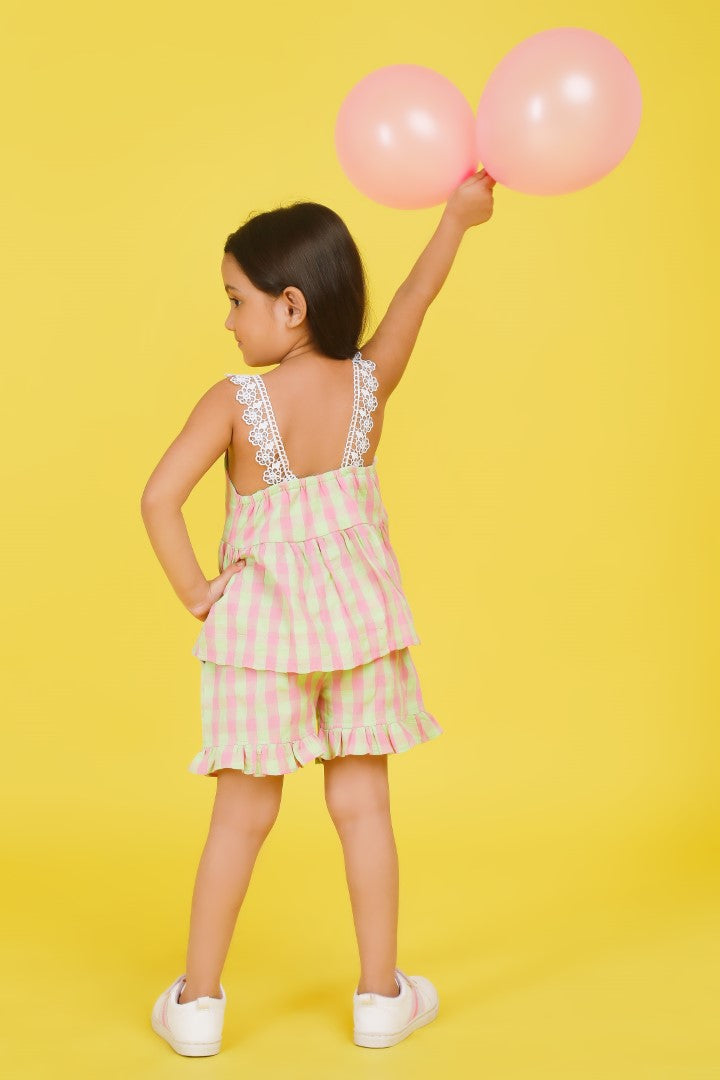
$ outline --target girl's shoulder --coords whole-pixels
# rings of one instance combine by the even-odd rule
[[[382,379],[377,378],[375,362],[358,351],[354,357],[343,360],[331,359],[313,359],[307,363],[276,367],[262,372],[226,373],[225,379],[216,385],[220,399],[228,398],[250,405],[258,403],[263,399],[269,398],[273,404],[286,409],[307,406],[312,407],[323,402],[330,408],[336,406],[342,409],[348,396],[353,399],[353,388],[356,381],[364,405],[372,411],[385,404],[386,394]]]
[[[193,408],[188,419],[187,423],[195,427],[202,425],[212,431],[232,432],[234,425],[234,418],[238,406],[236,398],[238,387],[227,376],[217,379],[202,395]]]

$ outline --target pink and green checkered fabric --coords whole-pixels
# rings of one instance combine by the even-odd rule
[[[382,499],[375,459],[369,466],[349,465],[320,474],[286,480],[246,496],[238,494],[226,470],[226,519],[218,554],[219,571],[241,559],[244,568],[230,578],[223,595],[213,605],[191,650],[194,657],[221,665],[302,673],[353,668],[399,648],[420,643],[404,591],[397,559],[390,542],[388,516]]]
[[[396,754],[436,738],[444,732],[434,715],[426,710],[419,679],[409,648],[402,648],[351,669],[328,672],[286,673],[202,662],[201,675],[202,747],[189,764],[189,772],[215,777],[221,769],[231,768],[256,776],[275,775],[296,771],[312,761],[320,765],[338,756]]]

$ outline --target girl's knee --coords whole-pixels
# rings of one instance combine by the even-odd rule
[[[324,762],[324,789],[327,808],[336,826],[348,824],[373,814],[390,814],[387,760],[387,754],[378,755],[364,754],[341,756]]]
[[[283,784],[283,775],[257,777],[238,770],[230,769],[223,769],[218,772],[216,793],[212,819],[217,824],[230,826],[237,830],[264,835],[270,831],[278,816],[281,803]]]

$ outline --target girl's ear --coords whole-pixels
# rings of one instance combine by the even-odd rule
[[[285,304],[291,321],[291,325],[298,325],[305,317],[307,313],[307,306],[303,292],[294,286],[290,286],[285,289],[283,295]]]

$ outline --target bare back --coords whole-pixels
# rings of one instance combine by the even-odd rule
[[[340,468],[354,410],[354,360],[327,360],[313,359],[305,368],[283,371],[281,365],[261,377],[266,389],[291,470],[298,478],[319,474]],[[238,494],[249,495],[268,487],[262,476],[266,468],[256,460],[257,447],[249,442],[247,425],[242,416],[242,407],[236,401],[232,438],[227,454],[228,475]],[[375,457],[382,432],[386,399],[381,381],[375,392],[377,407],[372,415],[373,426],[367,433],[369,446],[363,457],[366,465]]]

